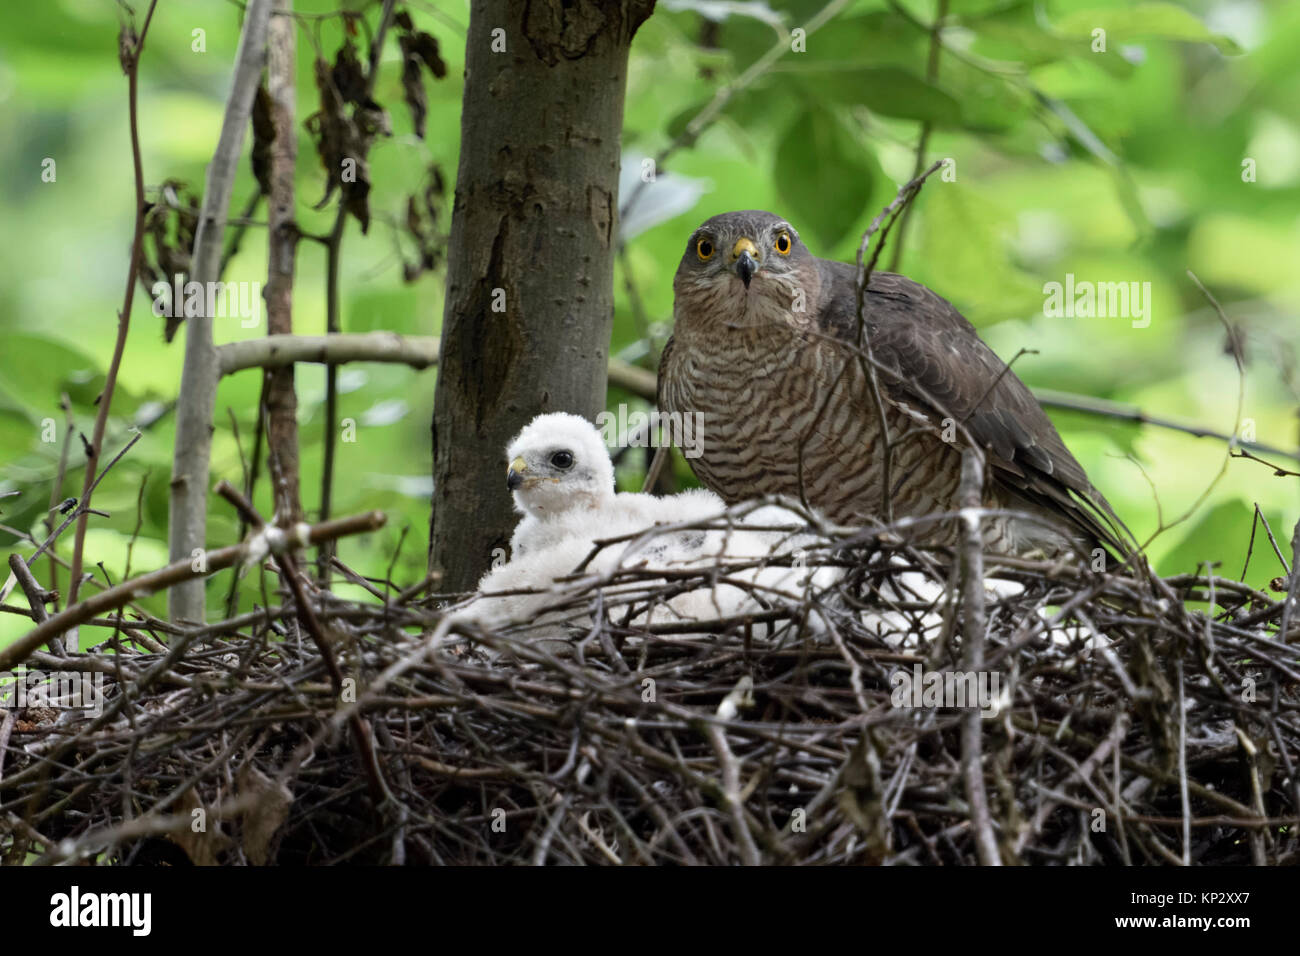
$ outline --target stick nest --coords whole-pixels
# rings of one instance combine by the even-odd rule
[[[197,630],[166,629],[126,618],[96,653],[34,656],[27,665],[48,675],[88,670],[103,675],[103,715],[39,706],[0,712],[0,849],[5,861],[228,864],[307,863],[780,863],[960,864],[978,862],[981,837],[1009,864],[1273,864],[1297,862],[1300,653],[1279,632],[1283,601],[1226,579],[1085,572],[1044,562],[996,558],[988,572],[1024,587],[1011,597],[985,593],[984,672],[999,677],[1002,701],[990,717],[957,707],[896,706],[901,674],[962,670],[966,607],[946,556],[864,538],[831,540],[808,560],[847,569],[835,587],[742,619],[685,624],[631,625],[649,604],[729,574],[727,566],[671,578],[635,570],[566,591],[562,607],[575,623],[565,641],[536,641],[532,623],[487,631],[443,600],[407,600],[371,582],[372,600],[350,601],[307,587],[324,655],[288,589],[282,607]],[[918,597],[916,579],[935,586]]]

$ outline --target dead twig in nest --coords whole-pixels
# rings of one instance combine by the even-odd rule
[[[1020,864],[1272,864],[1297,857],[1300,664],[1280,633],[1281,599],[1208,574],[1150,581],[1050,562],[965,553],[964,585],[951,600],[944,570],[958,555],[887,545],[887,529],[824,529],[798,559],[809,568],[839,568],[834,585],[783,601],[746,575],[742,560],[677,572],[631,567],[558,585],[544,615],[493,629],[419,597],[426,582],[387,582],[356,602],[304,587],[281,607],[200,629],[156,630],[166,653],[126,646],[113,655],[33,656],[42,673],[24,678],[28,691],[84,669],[103,685],[99,717],[34,701],[5,703],[0,784],[0,856],[22,844],[63,863],[90,856],[128,863],[159,839],[178,845],[196,863],[422,862],[444,864],[589,863]],[[760,611],[704,621],[655,622],[645,612],[683,592],[720,585],[749,591]],[[309,605],[334,667],[314,643],[285,639],[273,627]],[[200,810],[208,817],[205,834],[175,830],[178,815]],[[369,750],[340,732],[364,720]],[[949,604],[956,619],[948,642],[935,644]],[[1184,602],[1210,599],[1207,612]]]

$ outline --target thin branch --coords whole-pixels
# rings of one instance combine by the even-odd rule
[[[773,65],[792,49],[790,32],[779,26],[777,41],[736,79],[721,88],[704,108],[690,120],[674,140],[654,157],[654,167],[661,170],[668,159],[681,148],[691,145],[717,118],[735,96],[747,88],[771,69]],[[804,24],[805,37],[809,37],[848,5],[848,0],[831,0]],[[620,206],[618,220],[625,220],[648,184],[643,178]]]
[[[1175,662],[1175,671],[1177,679],[1178,737],[1178,765],[1179,787],[1182,816],[1182,864],[1188,867],[1191,863],[1190,826],[1191,812],[1188,787],[1187,764],[1187,747],[1186,724],[1187,713],[1185,703],[1183,662],[1180,656]]]
[[[886,523],[893,520],[891,488],[892,447],[887,416],[876,367],[876,363],[864,311],[865,299],[871,276],[886,241],[888,233],[900,212],[915,196],[927,178],[944,164],[940,161],[901,187],[893,201],[874,218],[863,235],[856,254],[857,273],[856,282],[856,332],[855,341],[862,354],[861,368],[869,383],[882,437],[881,515]],[[869,261],[864,263],[865,252],[873,235],[881,228],[883,222],[884,230]]]
[[[1197,438],[1213,438],[1241,449],[1247,449],[1260,453],[1300,460],[1300,452],[1291,451],[1260,443],[1242,441],[1229,434],[1206,427],[1176,421],[1147,413],[1138,406],[1043,388],[1034,388],[1032,392],[1040,404],[1047,407],[1077,412],[1097,417],[1109,418],[1141,425],[1148,425],[1180,432]]]
[[[43,623],[49,616],[45,606],[52,593],[44,590],[32,575],[26,563],[19,553],[14,552],[9,555],[8,563],[27,599],[32,612],[32,620],[38,624]],[[56,656],[63,657],[65,653],[62,640],[56,636],[50,640],[50,649]]]
[[[60,398],[60,406],[64,413],[65,421],[65,432],[59,459],[51,489],[49,508],[44,522],[47,534],[52,533],[54,529],[54,513],[59,505],[67,469],[70,445],[75,426],[69,397],[65,391]],[[54,550],[50,552],[49,590],[56,593],[57,602],[58,581],[58,571],[59,565]],[[55,611],[59,608],[56,602]]]
[[[182,582],[199,580],[240,560],[248,560],[266,547],[256,537],[243,542],[206,553],[200,570],[195,570],[196,562],[188,558],[124,582],[68,607],[48,619],[23,637],[0,650],[0,670],[8,670],[25,660],[32,652],[55,636],[63,633],[98,615],[121,607],[145,595],[176,586]],[[306,546],[344,536],[374,531],[384,525],[387,517],[381,512],[374,511],[321,523],[307,527],[301,545]]]
[[[1191,270],[1187,270],[1187,274],[1210,303],[1229,336],[1229,341],[1235,343],[1232,352],[1238,375],[1238,393],[1233,428],[1233,436],[1240,432],[1245,400],[1245,372],[1243,360],[1232,326],[1218,301]],[[1156,537],[1189,519],[1209,497],[1227,472],[1232,458],[1232,449],[1238,440],[1232,438],[1221,467],[1200,495],[1182,515],[1166,525],[1163,521],[1141,546],[1140,550],[1145,552]]]
[[[1293,529],[1292,542],[1292,559],[1289,575],[1287,593],[1282,605],[1279,633],[1279,640],[1285,643],[1290,640],[1290,627],[1293,615],[1300,602],[1300,520]]]
[[[332,493],[337,440],[337,367],[331,363],[326,370],[326,393],[323,442],[323,456],[319,516],[321,520],[328,519],[332,509]],[[326,242],[327,259],[326,302],[327,336],[341,334],[340,303],[340,270],[341,245],[348,215],[346,205],[340,197],[333,226]],[[394,15],[395,0],[384,0],[378,27],[371,41],[367,74],[365,78],[365,91],[367,98],[373,93],[384,41]],[[328,586],[331,550],[328,545],[318,553],[317,579],[322,586]]]
[[[75,602],[79,589],[88,516],[86,511],[95,481],[97,462],[102,451],[107,422],[128,335],[131,311],[142,258],[145,221],[145,186],[139,135],[138,108],[138,67],[157,0],[151,0],[140,34],[136,36],[133,23],[129,18],[122,28],[119,46],[122,65],[128,77],[129,126],[132,149],[136,204],[136,212],[131,255],[122,309],[119,313],[117,333],[113,355],[108,368],[104,387],[98,398],[98,407],[84,477],[80,503],[83,510],[76,527],[68,596],[68,604]]]
[[[1294,471],[1283,468],[1255,455],[1248,451],[1237,451],[1230,448],[1229,453],[1231,457],[1249,460],[1266,466],[1273,470],[1273,477],[1300,477],[1300,471]]]
[[[169,556],[179,562],[205,543],[211,439],[218,369],[212,334],[212,317],[203,309],[185,319],[186,343],[179,398],[169,506]],[[266,55],[266,39],[271,0],[248,0],[232,81],[216,150],[207,171],[202,207],[194,243],[192,278],[199,283],[215,281],[220,265],[222,242],[238,162]],[[169,592],[169,617],[174,621],[202,621],[205,614],[205,593],[200,583],[187,583]]]
[[[949,11],[949,0],[938,0],[938,8],[934,20],[929,29],[930,35],[926,74],[926,80],[933,85],[938,79],[940,54],[943,48],[941,33]],[[912,212],[910,205],[903,210],[898,226],[898,232],[890,262],[889,271],[897,273],[900,267],[906,235]],[[916,156],[912,175],[914,179],[920,175],[924,168],[928,143],[933,127],[932,121],[928,120],[923,121],[916,149]]]
[[[271,335],[264,338],[235,341],[217,347],[218,365],[221,376],[252,368],[278,368],[301,362],[334,365],[357,361],[404,364],[421,369],[436,365],[440,339],[436,337],[409,337],[381,331],[377,332],[330,336]]]
[[[960,567],[963,620],[963,670],[970,675],[983,671],[986,622],[983,559],[983,540],[980,517],[983,500],[984,455],[974,446],[963,449],[960,489],[961,499],[960,526],[961,542]],[[1000,866],[1001,862],[985,789],[981,750],[983,716],[978,708],[970,707],[962,716],[961,737],[962,774],[979,861],[984,866]]]
[[[223,275],[229,263],[238,252],[245,234],[250,225],[264,225],[251,220],[253,215],[262,198],[260,187],[250,198],[240,216],[228,220],[228,224],[233,225],[224,249],[219,267],[218,278]]]
[[[616,358],[611,357],[608,363],[607,374],[608,384],[621,388],[651,403],[657,403],[657,377],[656,373],[631,364]]]

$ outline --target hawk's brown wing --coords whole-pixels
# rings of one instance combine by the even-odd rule
[[[656,405],[659,410],[666,410],[663,395],[665,378],[670,368],[670,358],[674,345],[674,337],[670,335],[661,351],[657,376]]]
[[[893,273],[873,273],[863,306],[875,359],[894,373],[881,376],[888,398],[925,412],[937,423],[949,416],[965,426],[973,439],[986,449],[995,480],[1060,515],[1089,536],[1125,555],[1132,551],[1132,537],[1062,441],[1056,429],[1031,392],[997,355],[980,339],[974,328],[949,302],[922,285]],[[822,312],[818,317],[823,330],[851,343],[856,337],[856,269],[843,263],[817,259],[822,281]]]

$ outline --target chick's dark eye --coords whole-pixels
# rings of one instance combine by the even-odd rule
[[[776,238],[775,243],[775,247],[779,254],[785,255],[789,253],[791,248],[791,240],[788,233],[782,232]]]
[[[702,238],[697,241],[696,248],[697,255],[701,261],[706,261],[712,257],[714,253],[714,245],[708,238]]]
[[[550,460],[552,465],[560,469],[569,469],[574,463],[573,455],[567,451],[557,451],[552,455]]]

